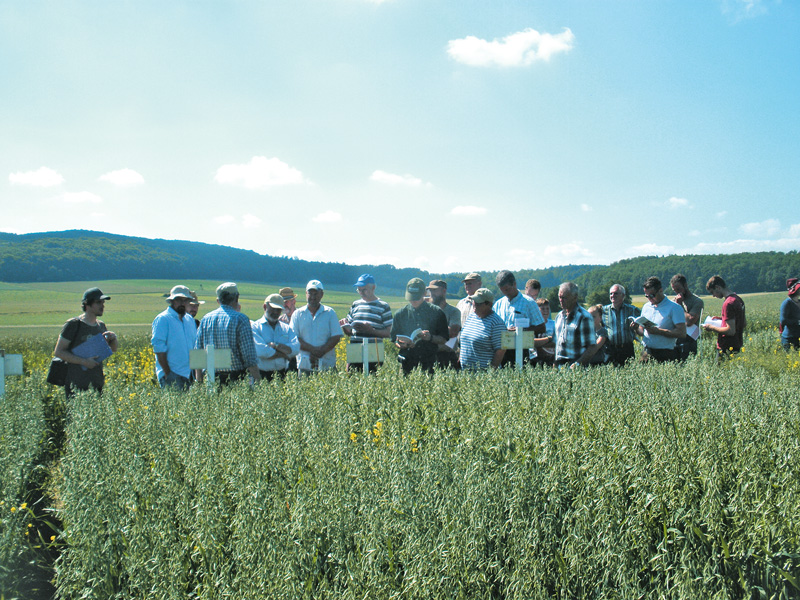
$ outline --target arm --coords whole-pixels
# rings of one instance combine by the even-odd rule
[[[676,323],[673,329],[660,328],[656,326],[652,326],[640,327],[640,329],[644,329],[652,335],[660,335],[664,337],[680,339],[686,337],[686,323]]]
[[[496,350],[490,363],[491,368],[498,368],[501,364],[504,357],[506,351],[503,348]]]
[[[71,352],[68,349],[71,343],[71,340],[66,339],[61,336],[59,336],[54,352],[54,356],[62,360],[67,363],[80,365],[90,369],[97,367],[100,363],[91,358],[82,358],[75,355]]]
[[[722,326],[717,326],[710,324],[702,326],[706,329],[723,335],[732,336],[736,334],[736,322],[735,318],[731,318],[726,321],[724,320]]]
[[[258,322],[252,322],[251,325],[253,340],[257,357],[264,359],[271,359],[275,357],[276,349],[271,343],[266,341],[260,328]]]

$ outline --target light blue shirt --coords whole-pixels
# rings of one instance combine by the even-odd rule
[[[290,358],[296,356],[300,349],[300,344],[294,329],[289,325],[281,321],[277,322],[273,328],[267,321],[265,315],[262,318],[251,323],[259,370],[265,371],[286,370],[289,361],[281,356],[276,358],[276,348],[270,347],[269,343],[284,344],[291,349]]]
[[[650,302],[646,302],[641,310],[641,316],[646,318],[653,322],[657,327],[670,330],[675,328],[676,324],[685,324],[685,313],[683,308],[665,296],[663,300],[656,306]],[[674,348],[677,341],[676,338],[655,334],[651,334],[645,330],[644,335],[644,344],[647,348],[654,349],[670,349]]]
[[[529,326],[532,327],[545,323],[537,303],[524,294],[518,291],[517,295],[511,301],[504,295],[494,303],[493,310],[505,323],[507,327],[515,327],[516,313],[521,313],[517,316],[529,319]]]
[[[189,352],[194,347],[197,328],[194,320],[188,313],[182,317],[171,307],[169,307],[154,319],[152,326],[151,344],[155,353],[166,353],[167,363],[171,371],[183,377],[189,378],[190,374]],[[164,375],[162,367],[156,359],[156,375],[159,380]]]

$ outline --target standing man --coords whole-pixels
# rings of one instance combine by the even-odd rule
[[[502,347],[502,334],[506,329],[505,323],[493,312],[494,297],[490,290],[480,287],[471,297],[474,306],[461,333],[460,344],[460,361],[462,369],[473,371],[500,367],[503,357],[506,352]]]
[[[299,374],[304,376],[314,372],[322,371],[336,368],[336,357],[335,348],[342,336],[343,332],[335,312],[332,308],[321,304],[324,293],[323,284],[318,280],[310,280],[306,287],[307,305],[295,311],[291,319],[291,325],[298,337],[300,348],[298,367]]]
[[[361,344],[364,338],[380,338],[381,340],[390,336],[393,320],[390,305],[375,295],[376,285],[374,277],[369,274],[362,274],[354,285],[361,299],[354,301],[348,314],[340,323],[345,334],[351,337],[350,342]],[[359,362],[346,365],[348,370],[363,370],[363,365]],[[375,372],[381,363],[376,362],[368,364],[369,372]]]
[[[292,288],[288,287],[280,288],[279,293],[284,301],[284,311],[280,318],[283,323],[289,325],[291,321],[291,317],[296,309],[296,300],[297,294],[294,293]],[[290,359],[287,370],[291,372],[297,372],[297,354]]]
[[[449,339],[447,321],[444,313],[439,307],[424,301],[426,286],[420,278],[413,278],[407,283],[405,297],[410,303],[396,313],[391,331],[391,338],[399,349],[398,361],[401,362],[404,375],[408,375],[417,366],[432,374],[436,359],[438,344],[445,342]]]
[[[176,284],[171,290],[166,300],[170,307],[157,315],[152,324],[151,342],[156,358],[156,376],[161,389],[171,386],[181,390],[187,390],[191,383],[190,352],[195,343],[197,327],[192,316],[188,314],[188,308],[194,299],[188,287]]]
[[[493,310],[506,324],[508,330],[516,330],[516,318],[523,318],[528,320],[528,324],[523,331],[533,331],[537,334],[542,334],[546,332],[546,325],[536,302],[520,292],[517,288],[514,274],[507,270],[501,270],[496,277],[496,283],[503,296],[494,303]],[[516,359],[514,352],[506,352],[502,364],[513,364]]]
[[[634,345],[634,331],[630,326],[628,319],[640,317],[641,312],[639,308],[624,302],[627,295],[625,288],[619,284],[613,284],[609,291],[610,304],[603,306],[603,319],[609,334],[608,340],[605,344],[610,362],[617,366],[622,366],[635,356]]]
[[[197,331],[195,348],[202,349],[211,344],[217,349],[231,349],[231,369],[217,370],[216,375],[220,384],[227,384],[242,380],[249,374],[255,383],[260,380],[254,343],[249,318],[240,312],[238,285],[232,282],[226,282],[217,287],[216,294],[219,307],[204,316]],[[194,374],[198,382],[203,380],[203,370],[197,369]]]
[[[448,334],[449,338],[445,343],[439,344],[437,352],[437,365],[442,368],[447,367],[455,369],[459,369],[459,357],[457,343],[458,336],[461,329],[461,313],[457,307],[448,304],[446,299],[447,289],[447,283],[443,280],[432,280],[426,288],[430,295],[430,302],[440,308],[444,312],[448,325]]]
[[[683,308],[686,322],[687,333],[686,337],[679,339],[676,343],[676,350],[679,360],[684,361],[688,358],[690,354],[697,354],[697,339],[699,336],[699,329],[698,324],[704,308],[704,301],[689,291],[687,281],[685,276],[681,274],[676,274],[671,278],[670,283],[672,289],[676,295],[674,301]]]
[[[594,319],[588,311],[578,304],[579,292],[577,285],[572,282],[564,282],[559,286],[558,297],[562,308],[557,317],[555,325],[556,340],[555,361],[556,366],[568,365],[572,367],[588,365],[596,350],[596,337],[594,325]]]
[[[642,361],[646,362],[652,359],[661,362],[677,360],[675,345],[677,340],[685,337],[686,333],[685,315],[683,309],[665,296],[660,279],[654,276],[647,279],[644,285],[644,294],[648,301],[644,306],[641,312],[641,317],[649,321],[642,326],[631,322],[631,328],[639,334],[644,336],[644,351],[642,355]]]
[[[191,291],[192,300],[189,303],[187,307],[187,312],[195,322],[196,328],[200,326],[200,321],[196,318],[199,310],[199,305],[205,303],[205,301],[199,301],[196,291]]]
[[[265,312],[259,320],[250,322],[257,358],[259,371],[262,378],[270,381],[275,377],[283,378],[287,372],[291,359],[297,355],[300,349],[300,345],[297,336],[291,326],[280,320],[284,312],[284,298],[279,294],[271,294],[265,300],[263,307]]]
[[[707,291],[716,298],[723,299],[721,325],[703,324],[704,329],[718,333],[717,344],[718,356],[721,358],[741,351],[743,344],[743,333],[746,326],[745,305],[742,299],[728,288],[724,280],[718,274],[709,279],[706,285]]]
[[[473,302],[471,297],[478,289],[482,287],[482,278],[480,274],[476,272],[471,272],[461,281],[464,285],[466,296],[457,303],[456,308],[461,312],[461,326],[463,327],[469,314],[473,311]]]
[[[97,287],[85,290],[82,300],[83,314],[66,322],[62,329],[53,355],[68,364],[65,392],[67,398],[71,397],[75,391],[94,389],[101,393],[104,385],[104,375],[102,361],[99,356],[91,357],[82,357],[72,353],[71,350],[90,340],[95,336],[102,335],[113,353],[118,349],[118,340],[115,334],[108,330],[104,322],[97,319],[104,314],[104,303],[111,297],[103,294]]]
[[[539,295],[541,290],[541,283],[536,279],[530,279],[526,282],[525,289],[525,295],[529,298],[534,301],[538,300]]]

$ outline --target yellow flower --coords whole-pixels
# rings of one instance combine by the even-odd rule
[[[16,507],[12,506],[10,510],[11,510],[12,513],[16,512]]]
[[[27,507],[27,503],[23,502],[20,506],[20,510],[25,510]]]
[[[351,432],[350,437],[351,442],[356,442],[357,438],[357,435],[353,432]]]
[[[55,541],[56,537],[55,535],[51,535],[50,538],[51,543]]]

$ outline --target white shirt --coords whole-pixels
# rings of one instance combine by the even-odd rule
[[[300,344],[296,334],[291,326],[281,321],[277,322],[273,328],[267,321],[265,315],[262,318],[256,321],[251,321],[251,327],[256,350],[257,360],[259,370],[267,371],[284,370],[288,367],[289,361],[281,356],[276,358],[276,349],[268,345],[271,343],[284,344],[291,349],[290,358],[298,355]]]
[[[343,335],[343,331],[339,323],[338,317],[333,309],[321,304],[319,308],[313,315],[306,305],[296,310],[291,317],[291,325],[297,336],[309,345],[318,346],[325,344],[331,337]],[[319,371],[336,367],[335,347],[319,359]],[[298,363],[298,370],[312,370],[311,357],[309,353],[300,349]]]

